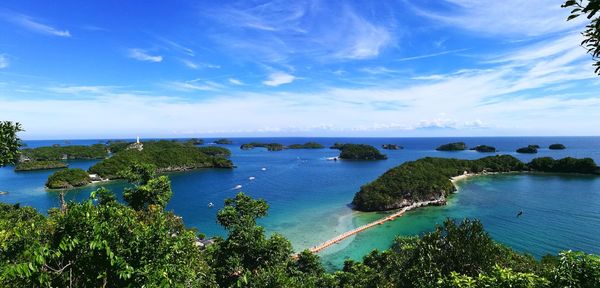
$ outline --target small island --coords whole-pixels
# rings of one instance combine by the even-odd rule
[[[516,150],[517,153],[530,154],[534,154],[538,152],[539,146],[537,145],[528,145],[530,146],[520,148]]]
[[[284,149],[284,145],[283,145],[279,143],[270,143],[250,142],[252,143],[241,144],[240,149],[244,150],[248,150],[253,149],[256,147],[266,148],[269,151],[281,151]]]
[[[52,169],[67,168],[68,166],[69,165],[65,162],[61,161],[47,160],[49,161],[32,161],[20,162],[15,165],[15,171],[24,171],[45,170]]]
[[[334,149],[341,150],[345,144],[343,143],[335,142],[330,148],[330,149]]]
[[[324,146],[318,143],[314,142],[306,142],[308,143],[300,144],[292,144],[286,147],[289,149],[320,149],[324,148]]]
[[[102,144],[96,144],[89,146],[78,145],[70,146],[60,146],[56,144],[50,147],[29,148],[21,150],[21,157],[20,162],[35,161],[49,161],[72,160],[79,160],[102,159],[106,158],[108,155],[108,151],[106,146]]]
[[[566,146],[562,144],[551,144],[550,146],[549,144],[549,149],[552,150],[562,150],[566,149]]]
[[[401,208],[422,203],[435,203],[439,205],[443,205],[447,196],[457,190],[450,178],[459,176],[476,174],[531,171],[559,173],[575,173],[600,175],[600,169],[591,158],[578,159],[569,157],[557,160],[548,157],[537,158],[526,164],[511,155],[496,155],[474,160],[469,160],[427,157],[414,161],[404,163],[387,171],[376,180],[361,187],[360,191],[356,193],[352,202],[355,209],[362,211],[381,211]]]
[[[204,140],[202,139],[196,138],[192,138],[186,141],[188,144],[195,145],[202,145],[204,144]]]
[[[382,144],[382,149],[391,150],[398,150],[403,149],[403,147],[399,145],[395,144]]]
[[[473,150],[479,152],[485,153],[489,153],[496,152],[497,151],[495,147],[491,146],[483,145],[479,145],[477,146],[472,148],[469,150]]]
[[[234,144],[233,143],[233,141],[229,139],[225,138],[220,138],[222,139],[216,139],[218,140],[214,141],[215,144],[226,145]]]
[[[436,148],[437,151],[460,151],[465,150],[467,149],[467,145],[463,142],[453,142],[455,143],[450,143],[442,145]]]
[[[77,168],[75,169],[66,169],[60,170],[50,175],[46,183],[46,187],[53,189],[67,189],[84,186],[91,183],[91,179],[86,171]]]
[[[340,150],[339,158],[347,160],[382,160],[387,159],[386,155],[380,153],[380,151],[374,147],[370,145],[362,144],[344,144]]]
[[[126,149],[116,153],[111,157],[103,160],[92,166],[89,170],[89,174],[95,174],[104,179],[117,179],[121,177],[120,173],[124,171],[133,163],[141,163],[152,164],[157,168],[157,172],[167,172],[184,171],[202,168],[234,168],[233,163],[228,159],[224,157],[231,153],[228,149],[220,147],[198,147],[184,143],[162,140],[160,141],[138,142],[131,144]]]

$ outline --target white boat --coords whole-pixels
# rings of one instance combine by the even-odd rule
[[[247,179],[251,180],[255,180],[256,178],[252,176]]]
[[[242,187],[242,185],[236,185],[233,189],[235,190],[243,188]]]
[[[265,167],[261,168],[262,171],[266,171],[267,169],[268,168],[263,168]]]
[[[211,208],[215,205],[211,202],[209,204],[208,202],[208,207]]]

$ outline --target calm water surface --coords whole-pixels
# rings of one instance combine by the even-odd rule
[[[590,157],[600,164],[600,137],[518,137],[500,137],[496,138],[277,138],[268,139],[234,138],[234,145],[223,145],[233,151],[231,158],[238,168],[230,170],[208,169],[170,174],[174,195],[167,208],[182,216],[186,224],[197,228],[208,235],[224,235],[225,231],[216,223],[216,211],[222,207],[223,200],[236,194],[236,185],[242,185],[242,191],[252,196],[266,199],[271,207],[268,216],[259,222],[271,233],[281,233],[291,240],[295,250],[301,250],[322,242],[336,235],[384,216],[384,213],[361,213],[353,211],[347,206],[360,186],[374,180],[387,170],[404,162],[428,156],[474,159],[489,155],[472,151],[450,152],[438,152],[433,148],[449,142],[464,141],[470,146],[485,144],[497,147],[501,154],[511,154],[526,162],[535,157]],[[431,230],[448,217],[457,218],[478,217],[495,239],[516,249],[538,256],[566,249],[582,250],[591,253],[600,253],[600,178],[587,176],[543,175],[520,174],[477,177],[459,182],[460,192],[451,197],[448,205],[441,207],[429,207],[413,211],[402,217],[348,239],[321,252],[322,260],[330,269],[339,268],[345,259],[359,259],[373,249],[386,249],[397,235],[418,235]],[[327,146],[337,142],[372,144],[377,147],[389,143],[403,145],[405,150],[381,150],[389,156],[388,160],[370,162],[326,161],[327,157],[337,156],[338,150],[325,149],[270,152],[260,148],[244,151],[239,149],[239,145],[253,141],[276,142],[287,144],[315,141]],[[52,171],[14,172],[12,167],[0,168],[0,190],[10,192],[0,197],[0,201],[33,206],[43,211],[58,205],[57,195],[44,189],[45,180]],[[536,156],[512,153],[516,148],[537,143],[544,148],[553,143],[564,143],[569,149],[560,151],[541,150]],[[54,144],[68,145],[95,144],[106,140],[73,140],[69,141],[27,141],[28,147],[47,146]],[[97,185],[68,192],[66,199],[84,200]],[[96,161],[71,161],[69,166],[86,169]],[[120,194],[125,182],[112,182],[105,185]],[[525,211],[522,217],[515,216],[519,210]],[[206,207],[209,202],[216,204],[213,208]]]

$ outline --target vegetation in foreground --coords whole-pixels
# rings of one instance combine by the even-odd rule
[[[340,154],[338,158],[348,160],[381,160],[388,159],[386,155],[380,153],[380,151],[374,147],[370,145],[362,144],[343,144],[340,149]]]
[[[105,179],[115,179],[122,178],[121,175],[133,163],[141,163],[150,164],[157,168],[157,172],[167,172],[182,171],[201,168],[232,168],[233,164],[228,158],[222,157],[230,154],[229,150],[221,147],[197,147],[183,143],[162,140],[162,141],[143,142],[143,150],[127,149],[118,152],[111,157],[103,160],[93,166],[89,170],[90,173],[96,174]]]
[[[68,167],[68,163],[62,161],[58,161],[50,160],[48,161],[30,161],[17,163],[15,166],[15,171],[23,171],[44,170],[51,169],[66,168]]]
[[[67,189],[84,186],[92,182],[87,172],[83,170],[78,168],[72,169],[63,169],[55,172],[49,176],[45,186],[52,189]]]
[[[600,170],[592,158],[577,159],[569,157],[557,160],[548,157],[544,158],[537,158],[526,164],[511,155],[498,155],[486,157],[476,160],[469,160],[427,157],[415,161],[407,162],[389,170],[374,181],[361,187],[360,191],[355,194],[352,204],[360,211],[376,211],[396,209],[409,205],[416,202],[440,199],[454,192],[456,188],[449,178],[468,173],[492,172],[531,171],[565,173],[600,174]]]
[[[453,142],[455,143],[450,143],[442,145],[436,148],[436,150],[441,151],[460,151],[465,150],[467,149],[467,145],[463,142]]]

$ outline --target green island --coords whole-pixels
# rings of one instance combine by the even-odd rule
[[[226,145],[234,144],[233,143],[233,141],[229,139],[225,138],[220,138],[222,139],[216,139],[218,140],[214,141],[215,144]]]
[[[549,145],[549,149],[552,150],[562,150],[566,149],[566,146],[562,144],[560,144],[556,143],[558,144],[553,144]]]
[[[68,167],[68,163],[62,161],[48,160],[47,161],[43,160],[41,161],[32,161],[20,162],[15,165],[15,171],[25,171],[44,170],[51,169],[66,168]]]
[[[282,151],[285,147],[285,146],[279,143],[268,143],[253,142],[249,143],[243,144],[239,147],[243,150],[248,150],[253,149],[257,147],[265,148],[269,151]]]
[[[91,180],[87,172],[78,168],[73,169],[63,169],[55,172],[49,176],[45,186],[52,189],[67,189],[84,186],[91,183]]]
[[[407,162],[389,170],[376,180],[361,187],[360,191],[355,194],[352,203],[357,210],[364,211],[382,211],[396,209],[424,201],[438,201],[440,205],[445,203],[445,197],[457,190],[450,178],[467,174],[486,173],[520,172],[527,171],[565,173],[576,173],[600,175],[600,169],[591,158],[578,159],[569,157],[557,160],[548,157],[542,158],[537,158],[526,164],[511,155],[497,155],[474,160],[469,160],[427,157],[415,161]]]
[[[70,160],[93,159],[105,159],[108,155],[107,147],[102,144],[96,144],[89,146],[78,145],[68,146],[60,146],[56,145],[49,147],[44,147],[21,149],[21,158],[20,162],[31,161],[49,161]]]
[[[495,147],[486,145],[479,145],[477,146],[472,148],[469,150],[473,150],[479,152],[485,153],[489,153],[496,152],[497,151]]]
[[[362,144],[344,144],[341,145],[339,158],[347,160],[382,160],[387,159],[386,155],[380,153],[380,151],[374,147],[370,145]]]
[[[403,147],[399,145],[395,144],[382,144],[382,149],[391,150],[398,150],[403,149]]]
[[[539,146],[537,145],[530,145],[526,147],[519,148],[515,151],[518,153],[529,154],[534,154],[538,152]]]
[[[204,140],[202,139],[196,138],[192,138],[185,141],[185,142],[192,145],[202,145],[204,144]]]
[[[325,147],[319,143],[315,142],[306,142],[308,143],[300,144],[292,144],[286,147],[286,148],[291,149],[321,149]]]
[[[233,168],[233,163],[228,159],[224,157],[230,155],[229,150],[219,147],[198,147],[184,143],[162,140],[158,141],[142,142],[141,149],[135,148],[127,148],[100,162],[90,167],[89,173],[96,174],[104,179],[116,179],[121,178],[120,174],[132,163],[142,163],[154,165],[159,173],[168,172],[183,171],[204,168]]]
[[[460,151],[465,150],[467,149],[467,145],[463,142],[453,142],[455,143],[450,143],[442,145],[436,148],[437,151]]]

